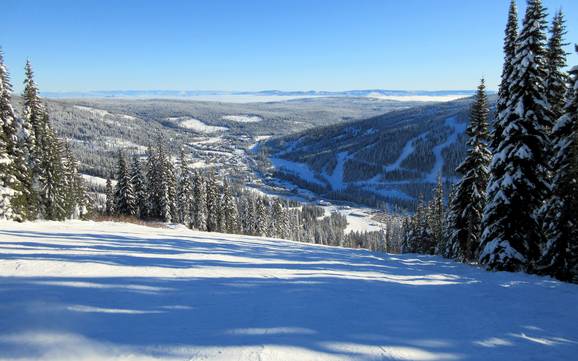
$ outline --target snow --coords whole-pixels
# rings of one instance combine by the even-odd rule
[[[260,122],[264,119],[258,116],[238,115],[225,115],[227,116],[222,116],[222,119],[235,122],[242,123],[255,123]]]
[[[435,161],[434,165],[429,173],[425,176],[425,181],[431,183],[437,183],[437,178],[442,172],[444,164],[443,150],[458,140],[458,136],[464,132],[467,126],[467,123],[459,123],[456,117],[450,117],[445,120],[445,125],[451,128],[452,132],[444,142],[435,146],[432,151],[433,151],[435,157]]]
[[[335,166],[331,175],[325,173],[323,174],[324,178],[328,181],[331,186],[332,190],[336,191],[340,191],[346,188],[346,186],[343,181],[344,165],[346,161],[349,157],[349,152],[339,152],[336,157],[337,158],[337,162]]]
[[[106,179],[104,178],[89,175],[85,174],[81,174],[82,177],[87,184],[93,184],[93,185],[105,187],[106,185]],[[111,185],[115,185],[116,184],[116,180],[111,180]]]
[[[171,117],[166,120],[174,121],[181,128],[193,130],[197,132],[209,134],[211,133],[220,132],[228,130],[226,127],[213,126],[205,124],[205,123],[197,119],[189,117]]]
[[[273,165],[276,169],[280,169],[288,173],[294,174],[296,176],[310,183],[313,183],[318,185],[325,186],[315,175],[315,173],[308,165],[301,163],[291,161],[284,159],[273,157],[271,157],[270,160]]]
[[[578,286],[532,275],[486,271],[433,256],[383,254],[253,237],[195,232],[176,226],[171,229],[155,228],[120,223],[66,222],[14,223],[3,221],[0,228],[0,360],[48,360],[71,361],[117,360],[264,360],[439,360],[572,360],[578,351],[578,312],[576,305]]]
[[[87,112],[94,114],[103,118],[106,116],[111,115],[111,113],[105,110],[95,108],[84,106],[75,105],[74,108]]]

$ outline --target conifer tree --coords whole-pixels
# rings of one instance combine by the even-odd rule
[[[131,169],[130,180],[134,194],[135,202],[136,214],[139,218],[143,219],[147,217],[147,201],[146,184],[142,170],[140,160],[136,153],[133,157]]]
[[[221,207],[220,194],[217,183],[215,178],[214,171],[210,171],[208,176],[206,180],[206,192],[207,214],[206,227],[208,232],[218,232],[220,229]]]
[[[150,145],[147,150],[146,179],[147,209],[147,215],[152,218],[157,219],[161,217],[160,198],[161,198],[160,183],[162,174],[160,164],[159,156]]]
[[[192,179],[186,158],[184,152],[184,148],[181,148],[179,159],[179,171],[177,183],[177,216],[178,222],[187,225],[189,228],[191,225],[191,209],[193,201],[193,190]]]
[[[17,150],[17,140],[15,127],[15,115],[11,103],[11,86],[8,73],[4,64],[2,52],[0,50],[0,219],[10,219],[23,220],[24,216],[19,205],[19,200],[23,191],[18,177]]]
[[[466,158],[459,166],[457,170],[462,176],[456,187],[456,192],[451,205],[454,216],[452,228],[452,253],[455,258],[464,261],[472,261],[477,260],[477,254],[480,244],[482,215],[485,205],[485,199],[488,177],[488,166],[492,155],[487,148],[488,138],[488,119],[489,111],[483,78],[477,92],[471,109],[470,120],[466,133],[468,137]]]
[[[431,254],[435,254],[437,248],[439,244],[443,242],[444,218],[444,203],[443,180],[441,173],[438,177],[437,184],[434,190],[433,199],[432,197],[430,208],[431,220],[430,218],[431,223],[430,227],[432,232],[432,244],[429,245],[425,253]]]
[[[503,138],[502,134],[504,129],[507,116],[507,110],[510,97],[509,84],[509,80],[513,70],[513,61],[515,54],[516,46],[516,42],[518,35],[518,14],[515,0],[511,0],[509,10],[507,23],[506,27],[503,47],[504,57],[504,61],[502,70],[501,81],[498,92],[498,98],[496,106],[496,114],[491,132],[491,138],[490,149],[494,152],[498,147]]]
[[[137,214],[137,210],[134,192],[131,181],[129,170],[127,166],[125,157],[119,149],[118,155],[118,159],[116,179],[117,181],[115,189],[114,203],[115,213],[121,215],[135,216]]]
[[[62,161],[62,145],[56,136],[49,123],[48,115],[45,112],[39,127],[36,131],[40,133],[41,137],[36,138],[36,150],[39,155],[39,162],[37,165],[39,190],[38,188],[39,202],[40,206],[39,211],[41,217],[48,220],[62,220],[66,218],[67,214],[65,207],[66,203],[65,196],[65,188],[64,167]]]
[[[540,0],[529,0],[521,32],[517,40],[515,56],[512,63],[512,73],[508,79],[508,102],[503,118],[503,135],[499,145],[494,151],[494,157],[490,166],[491,177],[487,189],[488,199],[483,218],[483,231],[481,243],[480,263],[488,265],[489,269],[515,271],[532,269],[533,262],[537,259],[542,239],[537,213],[548,194],[548,157],[551,148],[546,133],[551,120],[551,115],[546,97],[545,39],[545,11]]]
[[[544,224],[547,240],[539,267],[539,271],[543,273],[549,273],[562,280],[578,283],[578,65],[571,70],[571,85],[568,101],[564,109],[564,115],[558,120],[553,129],[554,151],[554,156],[552,160],[552,168],[554,176],[552,180],[552,196],[545,205],[546,211]]]
[[[553,121],[557,120],[562,114],[565,104],[568,80],[568,76],[563,69],[566,67],[566,54],[563,48],[566,44],[563,38],[566,33],[565,21],[562,11],[558,11],[554,17],[547,46],[546,59],[547,76],[546,81],[547,99],[551,107],[552,117]]]
[[[224,231],[227,233],[237,233],[241,230],[239,228],[238,217],[238,211],[236,202],[232,194],[229,183],[225,178],[223,188],[223,209],[222,211],[224,219]]]
[[[258,197],[256,201],[255,208],[255,217],[254,219],[255,223],[253,227],[255,235],[260,236],[265,236],[267,229],[267,206],[263,197]]]
[[[113,189],[110,177],[107,177],[106,181],[105,194],[106,199],[105,202],[105,213],[110,216],[114,213],[114,196]]]
[[[194,200],[191,209],[194,215],[191,217],[193,224],[193,228],[202,231],[207,231],[207,206],[206,187],[206,183],[204,178],[201,173],[196,173],[194,177],[193,184],[193,198]]]

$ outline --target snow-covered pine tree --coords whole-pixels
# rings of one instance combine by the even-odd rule
[[[566,33],[564,16],[561,10],[555,14],[550,31],[550,36],[547,47],[546,58],[547,77],[546,82],[547,98],[551,107],[552,117],[553,121],[557,120],[562,115],[565,104],[568,80],[568,74],[563,70],[566,66],[566,53],[563,48],[566,44],[563,38]]]
[[[63,156],[62,154],[63,163],[64,183],[65,217],[72,219],[83,219],[86,215],[89,207],[86,190],[83,179],[78,172],[78,167],[77,162],[74,158],[70,149],[69,145],[66,141],[63,145]]]
[[[255,235],[260,236],[265,236],[267,230],[268,220],[268,211],[266,201],[263,197],[257,197],[255,205],[254,231]]]
[[[552,168],[554,176],[552,180],[552,196],[546,204],[544,228],[546,232],[547,241],[544,248],[544,252],[538,270],[542,273],[548,273],[562,280],[578,283],[578,131],[578,65],[570,71],[571,77],[571,86],[568,100],[564,109],[564,114],[556,123],[553,129],[554,151],[554,156],[552,160]],[[578,45],[575,50],[578,52]]]
[[[177,179],[177,199],[176,203],[177,211],[177,218],[178,222],[184,224],[189,227],[191,227],[191,209],[193,201],[193,188],[192,179],[189,168],[184,151],[182,146],[179,156],[179,171]]]
[[[162,174],[159,157],[158,153],[150,145],[147,150],[146,173],[146,186],[147,208],[147,216],[154,219],[161,218],[160,197],[161,193],[160,186]]]
[[[456,170],[462,176],[456,187],[456,192],[451,205],[452,210],[455,216],[452,225],[453,257],[463,261],[477,261],[480,244],[482,216],[486,200],[485,196],[488,178],[488,170],[491,154],[487,147],[488,139],[488,119],[489,111],[484,80],[482,79],[471,108],[470,120],[466,132],[468,138],[466,157]]]
[[[42,152],[48,150],[51,145],[42,143],[46,127],[45,123],[47,116],[38,93],[38,88],[34,80],[34,74],[30,61],[27,61],[25,68],[24,90],[22,95],[23,103],[23,111],[18,126],[17,124],[20,148],[23,152],[23,156],[25,160],[28,173],[23,181],[23,187],[26,191],[27,198],[25,202],[27,207],[26,213],[28,219],[36,219],[39,215],[43,216],[42,212],[46,211],[46,205],[40,202],[46,201],[46,198],[42,199],[41,191],[46,194],[46,190],[42,191],[41,176],[41,172]],[[46,159],[47,155],[44,155],[44,165],[47,166]]]
[[[105,214],[106,214],[110,216],[114,213],[114,194],[112,185],[110,177],[107,177],[106,181],[105,192],[105,210],[104,208]]]
[[[17,175],[19,169],[16,162],[17,156],[17,141],[15,125],[15,115],[11,103],[11,93],[12,89],[7,70],[4,64],[3,55],[0,49],[0,219],[11,219],[22,220],[25,218],[21,207],[19,207],[19,199],[22,199],[22,189],[21,184]]]
[[[44,113],[42,121],[36,132],[42,134],[41,137],[36,137],[36,150],[40,157],[40,161],[37,166],[38,174],[39,214],[43,219],[52,220],[62,220],[66,218],[67,214],[66,209],[64,168],[62,157],[63,152],[62,145],[50,125],[48,114]]]
[[[239,233],[240,231],[237,203],[233,195],[227,179],[225,178],[223,188],[223,206],[224,228],[225,233]]]
[[[449,193],[448,200],[448,205],[447,209],[445,213],[444,221],[444,225],[443,240],[438,246],[436,253],[444,257],[449,258],[455,258],[454,248],[455,249],[457,242],[455,229],[455,225],[457,214],[457,209],[453,206],[457,203],[455,202],[456,192],[456,188],[454,185]]]
[[[3,128],[0,127],[0,220],[10,220],[14,218],[13,206],[12,205],[12,200],[16,194],[16,192],[11,186],[11,179],[13,178],[12,171],[12,166],[13,160],[8,153],[7,142],[7,138]]]
[[[431,254],[435,254],[438,245],[443,242],[444,228],[444,215],[445,211],[444,206],[443,178],[440,173],[437,182],[430,205],[430,226],[432,233],[432,244],[429,245],[425,253]]]
[[[551,121],[551,114],[546,96],[545,36],[546,16],[541,0],[529,0],[521,32],[517,40],[515,56],[512,63],[512,72],[508,80],[508,90],[509,94],[507,108],[503,113],[503,134],[499,145],[494,151],[494,157],[490,165],[490,179],[487,190],[488,201],[484,211],[481,242],[480,263],[485,264],[491,269],[512,271],[525,270],[532,271],[533,262],[538,258],[542,238],[537,212],[548,195],[548,157],[551,153],[547,130]]]
[[[218,232],[220,228],[221,216],[221,203],[220,194],[213,170],[211,170],[208,175],[206,179],[206,193],[207,215],[206,225],[207,231],[212,232]]]
[[[136,214],[141,220],[147,217],[147,203],[146,184],[144,176],[142,171],[141,162],[138,155],[134,154],[133,156],[131,169],[130,180],[132,187],[134,195],[135,200]]]
[[[207,231],[207,204],[206,187],[206,183],[203,175],[198,172],[194,175],[193,182],[193,203],[191,208],[192,214],[191,220],[192,219],[193,228],[202,231]]]
[[[134,191],[132,185],[129,169],[128,169],[125,157],[120,149],[118,152],[116,180],[115,195],[114,197],[115,201],[114,205],[115,213],[121,215],[135,216],[137,213]]]
[[[512,63],[515,55],[516,46],[516,42],[518,35],[518,14],[515,0],[511,0],[509,10],[503,46],[504,60],[501,77],[501,81],[498,92],[498,98],[496,106],[496,114],[491,131],[490,144],[491,151],[494,152],[498,147],[503,138],[502,134],[507,116],[507,106],[510,98],[509,85],[509,79],[512,73],[513,67]]]

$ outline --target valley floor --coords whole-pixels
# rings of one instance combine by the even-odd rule
[[[23,223],[0,222],[0,360],[241,360],[425,360],[572,360],[578,353],[578,286],[526,274],[494,273],[432,256],[378,254],[362,250],[353,250],[250,237],[194,232],[184,228],[164,229],[125,224],[81,222],[55,223],[51,222]]]

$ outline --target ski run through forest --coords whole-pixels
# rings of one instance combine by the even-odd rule
[[[578,65],[566,72],[566,22],[562,11],[556,12],[550,25],[541,0],[528,0],[524,15],[520,18],[515,1],[511,1],[504,41],[504,62],[495,111],[491,108],[483,78],[474,95],[466,131],[466,157],[456,170],[462,176],[449,188],[441,171],[443,142],[434,149],[437,164],[428,176],[434,194],[429,201],[420,196],[416,209],[380,209],[380,231],[347,232],[347,217],[319,206],[261,192],[210,169],[193,168],[194,157],[183,149],[172,155],[161,133],[142,155],[118,149],[114,174],[106,181],[106,194],[89,193],[67,139],[60,139],[52,127],[48,108],[40,97],[30,61],[25,64],[24,92],[14,98],[9,73],[0,54],[0,360],[33,359],[91,360],[96,359],[233,359],[300,359],[497,360],[530,359],[535,352],[547,360],[570,359],[578,354],[577,301],[578,263]],[[343,161],[348,153],[342,153],[333,173],[328,175],[336,188],[342,188]],[[461,319],[476,320],[476,327],[465,326]],[[171,333],[179,322],[185,322],[177,335]],[[159,330],[143,330],[153,323]],[[74,344],[82,345],[75,355]]]

